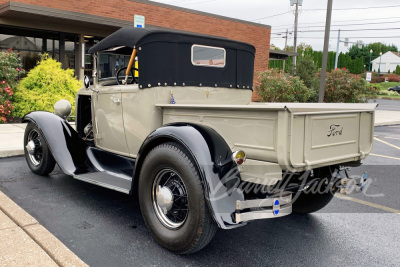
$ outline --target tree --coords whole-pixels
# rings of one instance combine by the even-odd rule
[[[378,57],[379,57],[380,52],[385,53],[389,51],[397,52],[398,50],[397,46],[393,45],[388,45],[378,42],[377,43],[373,43],[369,44],[366,46],[364,46],[360,49],[357,44],[352,45],[349,49],[348,55],[353,59],[360,57],[362,57],[364,61],[364,62],[368,62],[368,69],[370,69],[370,56],[371,56],[372,60]],[[370,54],[370,50],[372,49],[373,51],[372,56]]]
[[[398,75],[400,75],[400,65],[397,65],[394,73]]]
[[[303,81],[305,86],[310,89],[313,93],[311,97],[312,102],[313,101],[317,100],[314,96],[318,97],[318,92],[319,80],[316,74],[317,72],[317,68],[311,56],[312,55],[305,55],[305,57],[300,58],[297,63],[296,69],[296,73],[299,78]]]

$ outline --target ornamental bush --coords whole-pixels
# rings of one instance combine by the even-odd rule
[[[7,122],[7,117],[9,117],[14,107],[12,103],[13,97],[14,92],[17,86],[19,77],[24,74],[24,70],[22,68],[22,64],[18,55],[10,49],[5,52],[0,52],[0,123]]]
[[[327,74],[325,89],[325,93],[324,102],[331,103],[362,103],[366,102],[370,99],[375,99],[379,91],[372,85],[367,84],[367,82],[358,75],[351,74],[348,70],[344,69],[336,69]]]
[[[399,83],[400,81],[399,76],[395,74],[389,74],[385,76],[388,77],[388,82],[395,82]]]
[[[66,99],[72,104],[73,109],[75,105],[75,98],[77,91],[81,88],[81,84],[74,76],[74,71],[71,69],[62,70],[61,63],[49,57],[45,53],[36,67],[31,70],[25,78],[21,80],[20,84],[14,96],[15,110],[11,113],[16,117],[21,117],[31,111],[39,110],[53,112],[54,110],[54,104],[61,99]]]
[[[305,102],[309,99],[312,94],[312,89],[307,88],[302,80],[298,77],[294,77],[286,75],[279,71],[274,69],[270,69],[265,72],[259,74],[258,78],[258,82],[256,84],[256,89],[262,101],[267,102]]]
[[[397,65],[395,70],[394,73],[398,75],[400,75],[400,65]]]

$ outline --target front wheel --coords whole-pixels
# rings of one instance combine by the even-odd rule
[[[154,148],[147,156],[143,164],[139,180],[139,198],[141,211],[147,227],[154,238],[164,247],[178,254],[188,254],[198,251],[209,243],[217,230],[217,226],[209,213],[198,171],[194,164],[194,162],[187,150],[176,143],[165,143]]]
[[[24,152],[27,163],[32,172],[36,174],[44,176],[50,173],[54,168],[56,163],[47,144],[38,128],[34,122],[29,122],[25,130],[24,139]]]

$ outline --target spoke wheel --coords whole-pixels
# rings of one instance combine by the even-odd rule
[[[185,221],[188,214],[188,201],[186,188],[182,180],[176,172],[170,169],[163,169],[157,174],[153,183],[152,196],[154,209],[159,220],[167,227],[171,229],[178,229]]]
[[[50,173],[54,168],[56,163],[46,142],[41,132],[35,123],[29,122],[25,130],[24,141],[24,151],[26,160],[29,167],[33,173],[40,175],[46,175]]]
[[[142,165],[140,172],[138,189],[140,206],[144,220],[149,231],[157,242],[164,247],[178,254],[188,254],[198,251],[209,243],[217,230],[217,226],[209,213],[199,172],[191,155],[183,146],[173,142],[167,142],[159,145],[152,149],[147,155]]]
[[[32,141],[34,145],[34,149],[33,154],[29,153],[29,157],[31,161],[34,166],[39,166],[42,160],[43,154],[43,150],[39,134],[36,129],[33,129],[29,132],[28,137],[28,143],[30,143]]]

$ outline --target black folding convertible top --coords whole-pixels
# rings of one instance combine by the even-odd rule
[[[111,50],[117,53],[121,52],[128,54],[127,47],[130,52],[132,48],[138,48],[139,68],[139,84],[140,88],[147,88],[161,85],[174,86],[203,86],[222,87],[246,89],[252,89],[253,81],[255,48],[251,45],[243,42],[235,41],[219,37],[154,29],[148,29],[128,27],[119,30],[104,39],[88,51],[92,53]],[[193,45],[199,45],[224,48],[226,52],[225,59],[225,66],[221,68],[217,67],[209,67],[193,65],[191,57],[191,50]]]
[[[154,42],[163,42],[196,43],[201,40],[202,44],[206,41],[208,45],[247,51],[255,55],[255,49],[252,45],[219,37],[196,34],[162,30],[156,29],[149,29],[129,27],[124,27],[105,38],[100,42],[89,50],[89,53],[94,53],[100,51],[107,50],[115,47],[119,47],[123,46],[132,48],[135,47],[139,47],[147,43]]]

